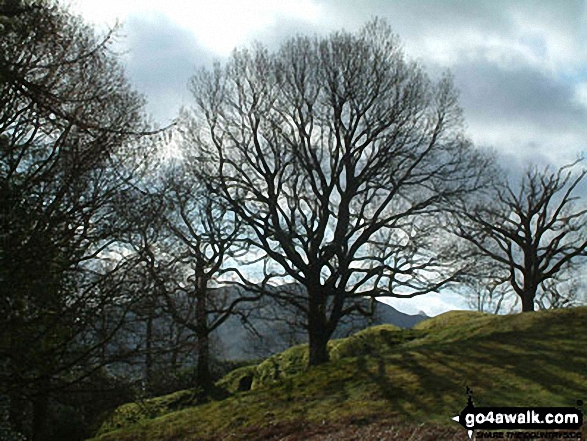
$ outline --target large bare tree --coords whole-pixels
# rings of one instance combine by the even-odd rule
[[[502,181],[497,184],[489,199],[460,206],[460,213],[454,226],[456,233],[474,246],[481,255],[492,260],[500,270],[508,273],[508,280],[513,290],[522,302],[522,311],[533,311],[539,298],[544,303],[543,295],[552,296],[551,306],[564,304],[563,299],[552,283],[565,278],[564,274],[584,261],[587,247],[587,232],[584,225],[587,220],[587,207],[579,202],[578,187],[583,181],[586,173],[585,169],[577,170],[578,162],[557,169],[532,167],[527,170],[518,184]]]
[[[455,250],[436,227],[444,204],[482,185],[479,165],[485,160],[474,152],[461,130],[461,114],[450,78],[444,75],[437,83],[431,82],[418,64],[406,61],[399,42],[385,23],[375,20],[356,34],[337,32],[325,38],[300,37],[289,40],[274,54],[259,46],[236,51],[226,65],[196,74],[191,83],[196,105],[186,119],[185,146],[191,160],[200,162],[211,187],[253,232],[250,243],[267,257],[266,273],[284,281],[293,281],[305,288],[300,292],[273,293],[302,311],[306,318],[311,366],[328,361],[327,342],[342,317],[360,308],[364,297],[389,296],[415,296],[440,289],[460,274]]]

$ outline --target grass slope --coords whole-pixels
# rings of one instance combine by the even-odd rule
[[[473,312],[454,311],[425,321],[409,331],[385,325],[367,329],[347,339],[330,342],[331,364],[306,370],[307,348],[299,346],[272,357],[259,364],[232,372],[217,384],[229,397],[176,411],[191,404],[189,390],[152,400],[145,405],[130,404],[119,409],[96,440],[129,440],[304,439],[467,439],[464,430],[449,419],[466,405],[465,386],[472,387],[476,406],[575,406],[578,399],[587,400],[587,307],[507,316],[496,316]],[[235,392],[244,377],[252,381],[252,391]]]

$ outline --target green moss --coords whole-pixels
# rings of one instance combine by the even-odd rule
[[[138,401],[133,403],[128,403],[117,408],[113,414],[102,425],[98,433],[100,434],[155,418],[162,415],[197,404],[201,400],[202,393],[197,390],[185,390],[160,397]]]
[[[347,338],[330,341],[328,345],[329,354],[332,361],[350,357],[375,355],[390,348],[415,339],[425,334],[418,331],[404,330],[393,325],[385,324],[363,330]],[[268,358],[257,366],[252,387],[254,389],[280,381],[286,378],[306,371],[309,360],[308,345],[297,345],[281,353]]]
[[[258,365],[252,387],[253,389],[273,383],[286,377],[298,374],[304,371],[307,367],[309,358],[307,345],[299,345],[291,348],[279,354],[270,357]]]
[[[476,321],[483,318],[492,317],[496,317],[495,315],[474,311],[450,311],[423,321],[415,325],[413,329],[429,331],[459,327]]]
[[[217,384],[217,386],[231,394],[250,389],[250,386],[254,378],[257,374],[258,365],[251,365],[235,369],[222,378]],[[244,386],[248,384],[248,389]]]
[[[404,330],[398,327],[391,325],[379,325],[359,332],[352,336],[344,339],[336,340],[330,342],[330,355],[332,360],[339,360],[343,358],[380,354],[389,350],[389,348],[397,346],[411,340],[417,339],[425,334],[418,331],[410,330]]]

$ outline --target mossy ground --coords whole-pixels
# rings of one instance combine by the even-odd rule
[[[330,342],[331,363],[307,370],[307,348],[299,346],[272,357],[258,365],[242,368],[227,375],[217,386],[229,396],[225,398],[220,394],[210,402],[192,407],[188,390],[153,400],[156,411],[147,415],[129,405],[120,408],[110,423],[104,426],[99,440],[147,440],[264,439],[304,430],[318,432],[322,429],[343,424],[380,425],[384,422],[391,427],[410,427],[425,422],[451,431],[451,416],[456,415],[466,404],[465,387],[469,386],[474,392],[475,404],[479,406],[575,406],[578,399],[587,400],[587,307],[507,316],[496,316],[471,312],[450,312],[421,323],[412,330],[402,330],[386,325],[368,329],[346,339]],[[236,392],[243,376],[251,377],[252,391]],[[106,432],[123,425],[122,429]]]

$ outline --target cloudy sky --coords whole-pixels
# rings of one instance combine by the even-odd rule
[[[191,101],[186,85],[196,69],[227,57],[234,47],[258,41],[273,49],[288,37],[298,34],[326,34],[337,29],[356,30],[375,16],[385,18],[401,39],[408,56],[421,62],[432,77],[450,69],[461,92],[460,102],[463,107],[469,135],[477,145],[494,148],[498,152],[503,163],[519,169],[529,162],[561,164],[571,161],[587,149],[587,0],[288,0],[71,0],[73,9],[98,26],[108,26],[118,20],[124,25],[117,49],[124,52],[128,74],[138,90],[145,94],[149,101],[148,110],[161,125],[167,124],[175,117],[180,106]],[[425,302],[408,301],[402,309],[410,311],[424,310],[433,314],[455,302],[450,298],[428,297]]]

